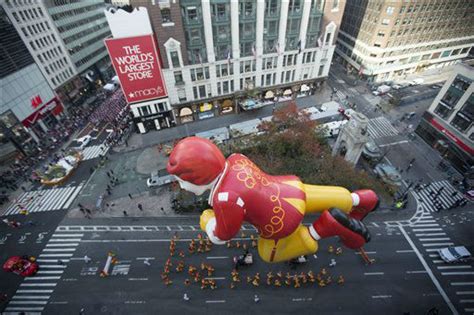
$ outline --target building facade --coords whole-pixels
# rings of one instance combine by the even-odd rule
[[[86,90],[89,83],[95,83],[102,84],[113,75],[106,49],[103,43],[103,39],[111,35],[105,18],[104,11],[106,5],[103,0],[80,1],[76,0],[34,0],[28,1],[2,0],[2,5],[50,86],[55,90],[61,99],[67,103],[78,103]]]
[[[463,174],[469,174],[474,175],[474,79],[474,71],[473,64],[464,63],[460,63],[455,66],[454,73],[446,82],[435,99],[432,104],[423,116],[423,118],[416,131],[426,142],[436,148],[444,158],[450,162],[455,168]]]
[[[0,156],[0,160],[13,156],[19,152],[28,155],[34,154],[38,143],[42,135],[50,129],[55,127],[63,114],[63,107],[41,72],[4,10],[0,6],[0,83],[1,91],[0,114]]]
[[[335,0],[181,0],[174,1],[157,0],[130,0],[133,8],[146,7],[149,13],[151,23],[158,42],[163,71],[175,122],[179,124],[243,110],[250,110],[311,93],[316,89],[322,80],[327,77],[335,46],[335,39],[344,9],[344,2]]]
[[[379,82],[389,80],[403,79],[407,74],[415,73],[427,69],[441,67],[455,63],[459,59],[466,57],[474,43],[474,25],[471,20],[474,13],[474,2],[459,0],[442,1],[436,0],[408,0],[404,1],[376,0],[353,0],[347,2],[336,46],[336,53],[343,58],[349,69],[357,70],[359,74],[372,81]]]

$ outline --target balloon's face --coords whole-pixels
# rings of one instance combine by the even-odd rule
[[[185,190],[193,193],[198,196],[201,195],[207,190],[211,188],[212,184],[206,185],[196,185],[189,182],[185,181],[180,178],[176,176],[175,176],[179,183],[181,188]]]

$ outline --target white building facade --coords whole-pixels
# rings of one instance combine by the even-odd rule
[[[337,1],[307,0],[195,0],[161,1],[132,0],[130,4],[134,7],[143,6],[147,8],[158,41],[163,67],[163,73],[175,119],[177,124],[213,117],[218,115],[252,109],[312,93],[327,76],[335,47],[335,38],[345,5]]]

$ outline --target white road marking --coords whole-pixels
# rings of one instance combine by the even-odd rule
[[[210,260],[215,259],[227,259],[230,257],[228,256],[207,256],[209,257],[205,257]]]
[[[438,252],[442,249],[444,248],[436,248],[434,249],[425,249],[426,252]]]
[[[60,261],[57,259],[37,259],[37,262],[46,263],[57,263]],[[69,259],[61,259],[62,262],[69,262]]]
[[[8,307],[4,310],[7,311],[41,311],[45,308],[43,307]]]
[[[8,303],[10,304],[18,304],[16,305],[25,304],[34,304],[45,305],[49,302],[45,301],[19,301],[13,300]]]
[[[364,273],[364,275],[368,276],[375,275],[384,275],[384,272],[366,272],[368,273]]]
[[[376,254],[376,251],[366,251],[367,254]],[[360,252],[355,252],[355,254],[360,255]]]
[[[393,296],[389,295],[378,295],[376,296],[372,296],[373,299],[382,298],[390,298]]]
[[[416,274],[427,273],[427,271],[425,270],[420,270],[418,271],[406,271],[407,274]]]
[[[83,234],[54,234],[52,235],[53,239],[55,237],[82,237],[85,235]]]
[[[66,252],[69,251],[69,252],[77,250],[74,248],[46,248],[42,251],[45,252],[64,252],[62,251]]]
[[[474,303],[474,299],[462,299],[461,298],[460,303]]]
[[[206,300],[206,303],[224,303],[227,301],[223,300]]]
[[[77,246],[80,244],[78,243],[50,243],[52,244],[47,244],[46,247],[64,247],[73,246]]]
[[[62,239],[57,239],[52,238],[49,242],[80,242],[81,239],[80,238]]]
[[[16,293],[53,293],[53,290],[50,290],[47,289],[43,290],[17,290]]]
[[[451,242],[447,242],[445,243],[431,243],[423,244],[421,245],[425,247],[434,246],[447,246],[445,247],[450,246],[455,244]]]
[[[474,272],[443,272],[440,274],[445,275],[474,275]]]
[[[452,313],[452,314],[456,315],[459,314],[447,295],[443,288],[441,286],[439,282],[436,278],[423,257],[420,253],[415,245],[402,226],[399,226],[399,228],[402,234],[403,234],[407,241],[415,252],[423,266],[428,273],[432,281],[447,304]]]
[[[414,232],[418,232],[433,231],[443,231],[443,229],[441,228],[425,228],[421,229],[413,229]]]
[[[453,286],[474,286],[474,282],[451,282],[453,283],[449,283]]]
[[[455,293],[458,295],[472,295],[470,294],[474,295],[474,291],[460,291]]]
[[[421,227],[437,227],[440,225],[436,223],[437,224],[416,224],[412,226]]]
[[[469,265],[456,265],[458,266],[454,265],[456,266],[438,266],[437,269],[469,269],[473,267]]]
[[[58,280],[62,277],[58,276],[49,276],[39,277],[36,276],[32,277],[27,277],[24,279],[30,281],[43,280]]]
[[[445,233],[423,233],[419,234],[415,234],[415,236],[419,237],[434,236],[443,236],[447,234]]]
[[[14,299],[49,299],[50,296],[49,295],[45,296],[31,295],[15,295],[11,298]]]
[[[378,146],[381,147],[396,145],[399,144],[407,143],[410,141],[406,140],[402,140],[402,141],[395,142],[386,144],[382,144]]]
[[[433,260],[432,262],[436,264],[441,263],[445,263],[445,261],[441,260]]]
[[[130,278],[127,280],[132,281],[146,281],[149,279],[147,278]]]
[[[136,260],[155,260],[155,257],[137,257]]]
[[[61,270],[40,270],[36,273],[39,274],[61,274],[65,271]]]
[[[40,264],[40,268],[38,269],[45,269],[43,268],[49,269],[49,268],[53,269],[58,268],[66,268],[66,266],[64,265],[46,265]]]
[[[205,277],[205,279],[214,280],[224,280],[227,278],[223,277]]]
[[[34,286],[43,287],[47,287],[56,286],[56,283],[22,283],[21,282],[20,287],[36,287]]]
[[[415,251],[411,249],[409,250],[398,250],[395,252],[400,253],[412,253]]]

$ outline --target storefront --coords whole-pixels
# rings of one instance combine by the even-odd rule
[[[179,112],[178,116],[181,124],[190,122],[194,121],[193,110],[191,107],[183,107],[179,109]]]
[[[172,111],[167,111],[165,112],[161,112],[145,116],[138,117],[134,118],[134,122],[136,125],[140,133],[145,133],[149,131],[158,130],[165,129],[163,128],[168,128],[174,125],[174,123]]]
[[[455,130],[451,131],[434,117],[430,113],[426,112],[416,130],[416,133],[430,145],[437,150],[444,159],[450,162],[453,167],[463,174],[469,172],[474,165],[474,148],[465,141],[461,139],[454,134]]]
[[[210,103],[204,103],[199,106],[198,115],[199,120],[204,119],[211,118],[215,116],[214,110],[214,106]]]
[[[224,115],[226,114],[230,114],[234,112],[234,110],[235,110],[233,101],[229,99],[226,99],[220,103],[220,114]]]
[[[55,129],[56,126],[60,120],[63,113],[64,109],[59,99],[55,97],[51,100],[43,105],[39,107],[30,115],[22,121],[23,126],[31,129],[35,134],[39,136],[47,132],[51,129]]]

